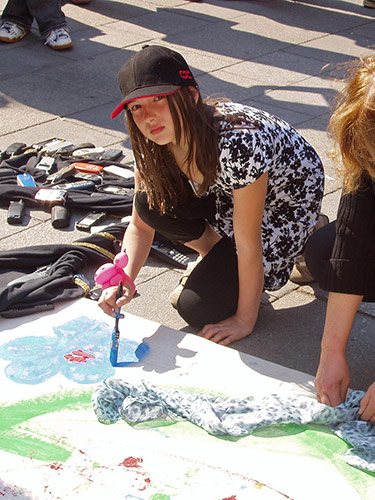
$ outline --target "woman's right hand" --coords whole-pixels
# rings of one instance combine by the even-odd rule
[[[115,316],[115,311],[119,311],[121,308],[123,306],[130,302],[135,292],[132,285],[129,283],[125,283],[123,286],[123,296],[116,300],[117,286],[109,287],[103,290],[98,302],[99,307],[107,314],[113,317]]]
[[[334,352],[330,351],[329,353],[322,352],[318,369],[315,382],[315,386],[317,393],[318,401],[324,404],[335,407],[345,401],[350,382],[349,367],[344,353],[340,352]]]
[[[369,388],[366,393],[361,402],[359,414],[361,419],[369,421],[371,424],[375,425],[375,381]]]

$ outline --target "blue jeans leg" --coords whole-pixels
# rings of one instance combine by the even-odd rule
[[[34,17],[38,25],[42,37],[44,37],[53,29],[66,26],[66,21],[65,16],[61,8],[61,4],[60,0],[9,0],[2,14],[2,20],[7,20],[12,21],[28,30],[30,30]]]

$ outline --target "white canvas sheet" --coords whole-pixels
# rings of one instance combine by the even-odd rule
[[[324,427],[287,425],[268,428],[241,439],[214,437],[186,421],[171,425],[149,424],[134,428],[122,421],[109,426],[98,423],[91,405],[91,393],[101,380],[111,375],[135,383],[145,380],[155,385],[192,391],[241,397],[250,395],[258,397],[273,393],[314,397],[313,380],[311,376],[217,345],[193,335],[173,330],[126,313],[120,324],[121,333],[119,363],[124,365],[114,369],[109,362],[110,341],[114,320],[104,315],[95,303],[84,298],[69,304],[61,305],[53,312],[10,320],[1,320],[0,353],[0,497],[7,499],[118,499],[161,500],[203,498],[208,500],[277,499],[312,500],[318,498],[338,498],[342,500],[375,499],[375,478],[344,463],[341,456],[349,446]]]

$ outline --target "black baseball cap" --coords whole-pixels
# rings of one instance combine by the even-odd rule
[[[187,63],[181,54],[166,47],[153,45],[152,46],[146,45],[138,52],[131,56],[121,68],[118,75],[119,86],[122,93],[123,99],[120,105],[115,108],[110,117],[114,118],[126,108],[126,104],[130,101],[139,98],[172,94],[184,86],[198,86]]]

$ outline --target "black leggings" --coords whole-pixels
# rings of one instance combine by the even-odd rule
[[[316,282],[320,283],[327,262],[331,257],[336,235],[336,223],[334,221],[324,226],[310,236],[305,247],[305,259],[307,266]]]
[[[196,328],[200,328],[209,323],[216,323],[234,314],[237,308],[238,296],[238,274],[236,250],[232,241],[229,237],[224,236],[198,264],[191,273],[178,300],[177,309],[182,318],[190,325]],[[214,197],[209,195],[204,197],[198,198],[191,193],[185,203],[178,206],[173,215],[161,215],[155,210],[149,209],[146,194],[137,192],[135,196],[135,204],[138,215],[149,225],[162,235],[171,240],[185,243],[199,238],[204,233],[207,223],[213,220],[215,209],[215,202]]]
[[[238,271],[236,250],[230,237],[224,236],[198,264],[191,273],[178,300],[177,309],[182,318],[189,324],[197,328],[201,328],[208,323],[215,323],[231,316],[236,312],[238,300]],[[149,210],[145,193],[136,193],[135,203],[138,214],[144,221],[158,232],[170,240],[185,243],[199,238],[204,232],[207,221],[213,220],[214,214],[214,199],[209,196],[200,198],[194,197],[192,193],[184,204],[178,206],[173,215],[161,215],[155,210]],[[335,222],[331,222],[317,231],[309,238],[305,248],[305,255],[306,263],[315,280],[319,283],[322,277],[326,262],[330,259],[335,239]]]

